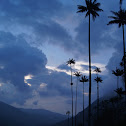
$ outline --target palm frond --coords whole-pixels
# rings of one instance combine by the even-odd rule
[[[94,4],[98,1],[96,0],[94,0],[93,3]]]
[[[87,8],[85,6],[79,5],[78,4],[78,9],[77,13],[82,12],[88,11],[87,10]]]
[[[88,82],[88,80],[86,76],[82,76],[80,82],[84,82],[82,83],[87,82]]]
[[[75,60],[72,58],[73,59],[69,59],[66,63],[68,65],[75,64]]]
[[[78,77],[82,76],[81,75],[80,72],[75,72],[74,75]]]
[[[88,14],[91,14],[93,19],[94,21],[96,17],[100,15],[96,12],[104,11],[103,10],[99,8],[100,4],[101,3],[97,3],[97,0],[92,0],[94,1],[90,0],[92,1],[88,0],[85,0],[86,6],[87,7],[80,5],[78,5],[78,9],[80,9],[76,12],[78,13],[79,12],[86,12],[85,18],[86,17],[90,15]]]
[[[98,84],[99,82],[102,83],[103,79],[102,81],[101,77],[97,77],[94,79]]]
[[[90,12],[88,11],[85,16],[85,17],[89,16]]]
[[[108,18],[112,18],[117,20],[118,18],[119,17],[112,16],[108,16]]]
[[[116,68],[115,72],[114,70],[112,70],[112,74],[114,74],[116,76],[122,76],[124,72],[122,72],[124,71]]]
[[[98,73],[102,73],[101,72],[100,68],[96,67],[94,71],[94,72]]]
[[[126,10],[122,9],[121,8],[118,12],[112,11],[110,12],[112,12],[114,16],[109,16],[109,18],[115,19],[111,21],[106,25],[113,24],[118,24],[119,27],[124,26],[122,25],[126,24]]]
[[[108,21],[110,22],[106,25],[115,24],[119,24],[120,22],[120,20],[111,20],[113,21]]]
[[[117,11],[119,12],[111,11],[115,16],[119,17],[119,13],[121,12]]]
[[[92,16],[93,20],[93,22],[98,15],[99,17],[99,14],[97,12],[93,11],[91,11]]]

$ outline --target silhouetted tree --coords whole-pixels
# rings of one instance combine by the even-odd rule
[[[126,23],[126,10],[125,10],[120,7],[120,10],[117,12],[111,11],[114,16],[110,16],[108,17],[113,19],[108,23],[108,25],[113,24],[118,24],[119,28],[122,26],[123,34],[123,57],[125,57],[125,41],[124,30],[124,26]],[[124,73],[125,87],[125,92],[126,90],[126,67],[124,64]],[[124,63],[125,65],[125,61],[124,59]],[[122,4],[122,1],[121,2]]]
[[[116,90],[114,90],[121,98],[121,96],[123,93],[122,87],[121,88],[117,88]]]
[[[76,90],[76,94],[75,107],[75,126],[76,126],[77,122],[77,117],[76,119],[77,111],[77,90],[79,77],[81,76],[80,72],[76,72],[73,74],[77,77]]]
[[[97,82],[97,119],[99,115],[99,84]],[[98,78],[99,80],[98,73],[102,73],[101,72],[100,68],[96,67],[94,71],[94,73],[95,71],[97,76],[94,80],[96,81]]]
[[[88,82],[88,80],[86,76],[82,76],[80,80],[81,83],[82,81],[83,85],[83,126],[84,126],[84,83],[87,82]]]
[[[119,88],[119,84],[118,79],[119,81],[119,76],[122,76],[123,74],[123,70],[118,69],[116,68],[115,72],[113,69],[112,71],[112,75],[113,73],[116,77],[117,75],[117,90]]]
[[[72,84],[73,86],[72,77],[72,63],[74,65],[75,64],[75,60],[74,59],[70,59],[67,61],[67,65],[70,65],[71,71],[71,81],[70,85],[71,83],[71,88],[72,100],[72,126],[73,126],[73,88]]]
[[[99,83],[102,83],[103,80],[101,79],[102,78],[97,76],[94,80],[97,82],[97,120],[99,117]]]
[[[78,9],[77,13],[82,12],[82,13],[85,12],[86,12],[86,13],[85,17],[89,16],[89,126],[90,126],[90,121],[91,123],[90,119],[91,111],[91,58],[90,43],[90,15],[92,15],[93,21],[94,21],[97,16],[98,16],[100,15],[96,12],[102,11],[103,11],[103,10],[99,8],[100,4],[101,3],[97,3],[97,0],[85,0],[86,6],[78,5]]]
[[[94,71],[94,73],[95,71],[98,77],[98,73],[102,73],[101,72],[100,68],[96,67]]]
[[[68,115],[68,126],[69,126],[69,119],[70,111],[68,111],[67,110],[66,115]]]

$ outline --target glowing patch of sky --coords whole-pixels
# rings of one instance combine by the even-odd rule
[[[75,65],[73,66],[72,67],[74,72],[77,71],[81,72],[81,74],[85,74],[88,75],[89,73],[89,71],[83,68],[82,65],[87,65],[87,67],[89,63],[87,62],[81,61],[77,61]],[[60,69],[56,67],[46,65],[46,68],[49,70],[60,72],[63,72],[69,75],[71,75],[71,71],[70,70]],[[102,75],[105,75],[106,73],[105,64],[97,63],[92,63],[92,67],[93,66],[99,67],[102,71]],[[95,74],[95,72],[93,72],[94,68],[93,70],[92,68],[92,74]]]
[[[32,85],[26,81],[29,79],[32,79],[33,75],[27,75],[25,76],[24,77],[24,81],[27,85],[31,87]]]

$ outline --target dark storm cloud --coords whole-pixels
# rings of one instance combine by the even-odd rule
[[[70,78],[67,74],[63,73],[56,72],[48,73],[48,71],[45,67],[47,62],[46,56],[41,51],[34,47],[31,47],[25,40],[22,35],[16,36],[15,36],[8,32],[5,32],[1,31],[0,34],[0,69],[0,75],[1,73],[0,79],[1,83],[5,83],[1,86],[1,92],[0,90],[1,96],[1,100],[5,101],[9,103],[15,102],[22,105],[26,102],[27,99],[34,97],[33,91],[37,91],[38,92],[40,96],[44,96],[48,97],[60,95],[63,96],[70,96]],[[33,79],[30,79],[26,81],[32,85],[30,88],[24,81],[24,76],[28,75],[29,74],[34,75]],[[42,89],[41,91],[40,84],[44,83],[47,84],[45,88],[47,88],[46,92]],[[10,91],[10,93],[5,91],[8,90]],[[13,95],[12,91],[13,92],[15,93]]]
[[[45,87],[43,87],[39,86],[38,89],[39,87],[38,91],[41,97],[42,96],[49,97],[53,96],[57,96],[58,95],[66,97],[66,96],[70,96],[70,76],[65,73],[61,72],[62,73],[58,72],[52,72],[51,74],[47,74],[43,75],[41,74],[38,76],[32,78],[34,79],[27,81],[32,84],[38,83],[37,84],[37,85],[46,84]]]
[[[0,8],[2,12],[4,12],[2,16],[9,16],[11,18],[20,18],[18,19],[27,18],[35,18],[33,17],[39,18],[43,17],[45,15],[49,16],[53,16],[55,13],[55,16],[58,12],[56,11],[59,10],[61,7],[62,9],[62,4],[57,0],[36,0],[38,1],[34,0],[26,0],[28,1],[24,0],[1,0],[1,3]]]
[[[48,24],[46,24],[38,23],[34,24],[34,29],[36,34],[42,36],[42,40],[44,38],[45,40],[44,41],[49,39],[49,42],[51,42],[51,44],[56,44],[62,46],[64,46],[68,40],[68,45],[72,40],[72,38],[71,37],[63,27],[59,24],[51,20],[52,21],[48,21]]]
[[[8,81],[13,84],[20,89],[23,90],[28,87],[24,81],[24,76],[28,75],[29,74],[33,75],[40,72],[41,70],[46,71],[45,64],[46,66],[47,61],[46,57],[42,52],[35,48],[30,46],[21,36],[16,37],[11,34],[12,33],[0,32],[0,46],[1,44],[0,53],[0,64],[3,68],[4,69],[0,69],[1,77],[0,75],[1,80],[5,83],[9,82]]]
[[[34,97],[34,93],[32,92],[37,91],[41,97],[42,96],[48,97],[60,95],[66,97],[66,96],[70,96],[70,76],[64,73],[55,72],[49,73],[45,66],[46,66],[47,60],[45,55],[41,51],[34,47],[32,47],[25,41],[21,35],[17,36],[15,36],[8,32],[2,32],[1,30],[0,35],[0,69],[0,74],[1,74],[0,78],[0,82],[4,84],[0,87],[0,99],[8,103],[12,103],[15,102],[21,105],[22,105],[30,98]],[[34,75],[33,79],[30,79],[26,81],[32,85],[30,88],[24,81],[24,76],[28,75],[29,74]],[[41,90],[40,84],[44,84],[43,83],[48,84],[44,87],[48,90],[43,90],[43,87]],[[10,91],[8,93],[7,89],[8,90]],[[36,101],[35,103],[32,104],[36,104]]]
[[[69,17],[76,13],[77,9],[72,11],[71,6],[68,7],[59,2],[59,0],[1,0],[0,7],[0,28],[4,31],[9,31],[7,32],[0,32],[0,67],[1,65],[0,74],[0,81],[6,84],[8,82],[12,84],[12,88],[10,85],[4,89],[0,90],[0,95],[1,99],[10,102],[8,103],[16,102],[23,105],[26,100],[34,96],[32,91],[34,90],[38,92],[40,96],[44,96],[49,97],[58,95],[71,97],[70,90],[70,76],[64,73],[55,72],[49,73],[45,66],[47,62],[46,56],[39,50],[35,48],[30,46],[22,36],[23,35],[15,36],[10,33],[16,34],[20,34],[24,33],[24,37],[30,34],[30,38],[35,35],[37,39],[36,38],[35,44],[41,44],[46,41],[50,44],[61,46],[68,51],[87,56],[88,52],[88,19],[83,19],[80,23],[75,29],[77,35],[74,41],[72,38],[64,27],[55,20],[60,18],[63,22],[67,16]],[[118,1],[116,4],[114,0],[110,1],[102,1],[102,5],[104,12],[101,12],[99,18],[97,18],[95,22],[91,22],[91,48],[92,54],[96,54],[100,49],[102,54],[102,49],[115,48],[115,49],[119,47],[118,45],[122,39],[120,39],[121,34],[121,30],[118,31],[118,26],[113,30],[113,26],[107,26],[108,21],[109,21],[108,17],[111,13],[108,14],[109,11],[113,10],[118,10],[118,8],[114,8],[118,5]],[[107,67],[110,71],[115,68],[120,61],[121,57],[120,56],[120,52],[116,52],[110,60]],[[24,83],[24,76],[28,74],[34,75],[33,79],[27,81],[33,86],[30,87]],[[80,22],[80,18],[85,16],[83,14],[79,14],[75,16]],[[61,65],[57,68],[69,70],[67,66]],[[44,89],[39,86],[43,83],[47,84]],[[113,83],[111,77],[108,84]],[[74,87],[76,82],[76,78],[74,76]],[[88,66],[84,66],[86,70]],[[10,90],[9,94],[6,90]],[[37,102],[33,102],[33,104],[37,104]],[[108,87],[105,89],[111,88],[107,85]],[[95,74],[91,77],[94,78]],[[18,29],[20,27],[23,29]],[[95,87],[97,85],[92,85]]]
[[[123,45],[121,40],[120,43],[117,43],[114,48],[115,48],[115,51],[112,56],[109,60],[108,65],[107,63],[106,68],[108,72],[107,78],[105,78],[104,83],[106,84],[102,85],[102,89],[105,89],[103,90],[102,90],[101,94],[104,94],[102,95],[110,97],[114,94],[117,94],[113,91],[116,89],[117,89],[117,78],[113,73],[112,75],[112,70],[114,70],[115,72],[116,68],[123,69],[120,65],[121,59],[122,61],[123,53]],[[125,88],[124,87],[124,83],[122,77],[119,77],[119,87]]]
[[[88,54],[88,19],[83,19],[75,30],[77,34],[75,41],[69,33],[68,33],[67,29],[56,21],[58,19],[65,21],[68,16],[73,15],[77,15],[74,17],[79,19],[78,20],[79,22],[81,17],[84,17],[84,12],[83,14],[76,14],[77,6],[73,8],[73,5],[69,6],[66,5],[61,3],[61,1],[55,0],[26,0],[1,0],[0,9],[1,12],[0,17],[0,21],[3,26],[1,27],[9,27],[5,30],[8,30],[8,28],[10,32],[13,32],[12,28],[9,29],[10,26],[17,27],[14,25],[18,25],[19,27],[23,26],[22,30],[17,32],[21,33],[25,33],[25,35],[29,35],[29,34],[24,31],[28,28],[29,28],[32,33],[30,35],[32,37],[34,33],[37,39],[36,41],[34,40],[35,44],[41,44],[44,42],[48,42],[52,44],[57,45],[64,48],[67,51],[73,52],[76,54],[84,54],[86,57]],[[109,8],[114,9],[114,7],[110,5],[118,5],[118,2],[116,2],[112,1],[108,3],[106,0],[106,2],[102,1],[101,3],[101,7],[105,11],[100,13],[100,17],[97,18],[95,22],[91,22],[91,47],[92,55],[98,53],[98,51],[103,49],[112,47],[115,42],[114,41],[118,42],[117,41],[117,39],[112,38],[109,33],[110,33],[109,29],[111,29],[111,27],[107,26],[108,20],[108,16],[109,16],[107,12],[111,10]],[[79,3],[77,2],[77,4],[81,4]],[[71,21],[74,19],[70,19]],[[117,33],[115,35],[119,33],[117,31]]]
[[[34,43],[39,44],[37,43],[42,44],[42,43],[47,41],[52,43],[53,44],[58,44],[59,46],[63,46],[66,44],[66,40],[69,44],[72,40],[72,39],[70,35],[68,33],[65,28],[63,28],[60,24],[55,21],[55,17],[62,16],[60,15],[64,16],[64,10],[66,13],[66,11],[61,3],[57,0],[51,1],[53,0],[26,0],[17,0],[19,1],[11,0],[2,0],[1,3],[0,8],[1,14],[0,16],[2,20],[0,21],[2,22],[4,27],[8,25],[10,25],[7,27],[18,25],[20,28],[20,26],[24,26],[24,29],[18,32],[24,33],[25,29],[30,28],[33,34],[37,36],[37,40],[40,40]],[[26,33],[25,33],[26,35],[28,34]],[[14,31],[9,31],[12,32]],[[16,30],[16,27],[15,28]]]
[[[120,43],[117,43],[114,48],[115,48],[115,51],[112,56],[109,60],[108,64],[106,65],[107,71],[108,69],[110,73],[113,72],[111,71],[116,69],[117,66],[117,68],[121,68],[120,63],[123,57],[123,41],[120,41]]]

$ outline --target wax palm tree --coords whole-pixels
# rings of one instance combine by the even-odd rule
[[[94,71],[94,73],[95,71],[98,77],[98,73],[102,73],[101,72],[100,68],[96,67]]]
[[[113,73],[116,77],[117,75],[117,90],[119,87],[119,81],[118,83],[119,79],[119,76],[122,76],[124,72],[122,72],[124,71],[116,68],[115,72],[113,69],[112,71],[112,75]]]
[[[117,12],[111,11],[114,16],[110,16],[108,17],[113,19],[108,23],[108,25],[113,24],[118,24],[119,28],[122,27],[123,33],[123,56],[125,59],[125,41],[124,30],[124,26],[126,23],[126,10],[122,9],[121,8],[120,6],[120,10]],[[125,92],[126,90],[126,68],[124,64],[124,73],[125,87]],[[124,59],[124,63],[125,65],[125,61]]]
[[[97,82],[97,120],[99,117],[99,83],[102,83],[103,80],[101,79],[102,78],[97,76],[94,80]]]
[[[97,82],[97,119],[99,115],[99,84]],[[100,68],[96,67],[94,71],[95,72],[96,72],[97,77],[93,80],[97,81],[95,80],[100,81],[100,78],[98,77],[98,73],[102,73],[101,72]]]
[[[66,115],[68,115],[68,126],[69,126],[69,119],[70,111],[68,111],[67,110]]]
[[[77,90],[79,77],[81,76],[80,72],[76,72],[73,74],[77,77],[76,90],[76,94],[75,107],[75,126],[76,126],[77,122],[76,113],[77,115]]]
[[[83,85],[83,126],[84,126],[84,83],[87,82],[88,82],[88,80],[86,76],[82,76],[80,80],[81,83],[82,81]]]
[[[73,126],[73,88],[72,84],[73,86],[72,77],[72,63],[74,65],[75,64],[75,60],[74,59],[70,59],[67,61],[67,65],[70,65],[71,71],[71,81],[70,85],[71,83],[71,88],[72,100],[72,126]]]
[[[85,12],[86,12],[86,13],[85,17],[89,16],[89,126],[90,124],[91,120],[90,122],[91,108],[91,58],[90,43],[90,15],[92,15],[93,21],[94,21],[97,16],[98,16],[100,15],[96,12],[104,11],[98,7],[100,7],[100,3],[97,3],[97,0],[92,0],[94,1],[90,0],[85,0],[86,6],[78,5],[78,9],[77,13],[82,12],[82,13]]]

